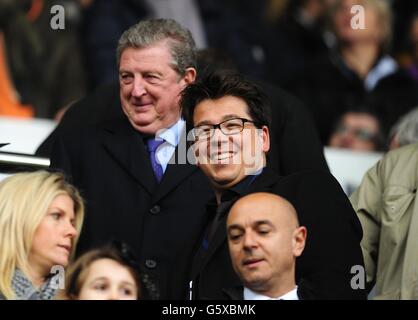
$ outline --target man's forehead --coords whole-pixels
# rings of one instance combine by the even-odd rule
[[[215,113],[218,119],[227,118],[248,116],[248,107],[246,103],[243,99],[231,96],[222,96],[224,97],[213,99],[205,99],[197,103],[194,113],[195,118],[198,117],[203,117],[210,113]],[[200,120],[205,120],[204,118]]]
[[[255,202],[251,207],[248,206],[240,208],[236,208],[232,209],[230,216],[229,223],[242,223],[251,224],[262,221],[268,221],[272,222],[276,214],[270,208],[266,208],[262,203]]]
[[[164,55],[170,63],[173,61],[172,53],[169,47],[163,43],[158,42],[158,43],[148,46],[138,47],[130,46],[123,49],[120,60],[122,61],[125,60],[127,56],[132,57],[130,56],[137,55],[141,55],[141,58],[145,58],[148,56],[151,58],[158,57],[160,60]]]
[[[251,198],[243,198],[232,207],[231,212],[229,219],[230,223],[234,223],[240,221],[240,222],[253,223],[257,221],[262,221],[267,220],[275,224],[281,220],[289,220],[285,218],[292,215],[292,212],[289,212],[290,208],[286,208],[285,203],[278,202],[271,199],[272,198],[267,199],[263,197],[252,196]]]

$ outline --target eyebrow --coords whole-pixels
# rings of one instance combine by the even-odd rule
[[[239,230],[243,230],[244,228],[237,224],[234,224],[230,225],[227,229],[228,233],[230,230],[238,229]]]
[[[235,114],[228,114],[222,117],[220,122],[222,122],[226,120],[237,118],[243,118],[243,116]],[[205,120],[200,122],[195,126],[206,125],[212,125],[212,124],[209,120]]]
[[[107,281],[108,279],[107,277],[103,276],[100,277],[92,279],[89,284],[92,285],[90,284],[95,284],[95,282],[100,281]]]
[[[253,224],[253,226],[257,227],[261,225],[267,225],[273,227],[274,227],[271,221],[267,220],[258,220],[260,221],[255,221]]]
[[[51,207],[50,210],[51,212],[48,213],[53,213],[54,211],[58,211],[62,214],[67,215],[66,211],[57,206],[53,206],[55,207]],[[73,218],[70,219],[70,221],[71,223],[76,221],[76,213],[74,212]]]
[[[259,220],[252,223],[252,227],[258,227],[262,225],[267,225],[273,228],[274,228],[274,226],[271,221],[267,220]],[[241,230],[245,229],[240,225],[238,224],[231,224],[227,229],[228,231],[236,229]]]
[[[137,287],[135,283],[124,281],[120,284],[125,285],[131,286],[136,288]]]

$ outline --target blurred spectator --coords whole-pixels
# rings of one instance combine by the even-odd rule
[[[0,0],[0,31],[4,38],[0,52],[1,101],[6,103],[0,107],[0,114],[5,115],[32,117],[53,118],[59,111],[84,94],[84,76],[77,35],[76,23],[79,18],[77,11],[77,2],[70,0],[63,0],[58,2],[50,0],[20,0],[16,1]],[[65,12],[65,29],[53,30],[50,23],[53,16],[50,12],[51,8],[55,4],[63,5]]]
[[[373,299],[397,300],[402,299],[418,299],[418,283],[416,279],[418,255],[417,245],[418,235],[418,207],[415,203],[418,179],[418,144],[412,144],[390,152],[366,173],[360,186],[350,198],[351,202],[359,217],[363,230],[361,245],[364,257],[368,288],[375,286]]]
[[[343,148],[362,151],[383,151],[385,148],[385,141],[381,123],[377,115],[367,108],[353,108],[343,114],[337,123],[328,143],[329,147]]]
[[[387,2],[378,0],[337,0],[336,5],[331,12],[330,19],[333,30],[336,36],[336,46],[328,55],[323,57],[316,62],[306,77],[303,84],[297,91],[311,109],[323,143],[328,143],[333,125],[350,106],[370,103],[376,110],[385,127],[389,127],[403,114],[418,103],[417,89],[414,81],[402,72],[398,72],[397,63],[387,54],[391,38],[391,14]],[[354,16],[351,12],[351,7],[358,4],[364,7],[365,29],[354,29],[351,24]]]
[[[325,53],[328,51],[324,30],[324,24],[326,15],[330,7],[335,0],[294,0],[290,1],[276,0],[268,0],[265,5],[263,18],[266,23],[269,32],[262,33],[261,36],[266,38],[265,52],[266,68],[266,79],[271,82],[282,87],[289,88],[295,81],[299,81],[304,75],[309,65],[314,57]]]
[[[66,276],[66,286],[64,296],[65,299],[78,300],[136,300],[141,298],[141,283],[139,273],[139,267],[135,257],[125,243],[113,242],[112,244],[93,250],[86,252],[75,261],[68,269]]]
[[[10,73],[8,69],[4,38],[3,32],[0,32],[0,115],[4,115],[16,117],[31,117],[35,114],[33,108],[29,105],[25,105],[20,103],[11,80]]]
[[[385,0],[390,2],[394,16],[394,23],[393,32],[395,36],[393,40],[392,52],[402,65],[406,62],[406,64],[408,60],[406,55],[410,48],[409,33],[411,21],[412,21],[414,16],[418,13],[418,1],[414,0]]]
[[[409,35],[409,43],[410,51],[412,58],[412,62],[410,66],[408,68],[408,72],[415,81],[418,81],[418,14],[412,18],[408,35]]]
[[[83,202],[77,190],[65,181],[62,174],[41,171],[30,173],[19,173],[7,178],[0,183],[0,299],[35,300],[48,300],[53,298],[58,291],[58,280],[51,274],[53,266],[65,267],[74,253],[84,214],[84,207]]]
[[[389,137],[390,137],[389,146],[391,150],[410,144],[418,142],[418,108],[415,108],[406,114],[395,124],[391,130]]]

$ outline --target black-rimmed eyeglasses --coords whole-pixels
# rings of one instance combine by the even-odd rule
[[[250,123],[255,123],[254,121],[243,118],[233,118],[231,119],[225,120],[217,124],[212,125],[210,124],[204,124],[194,127],[193,131],[195,140],[198,141],[207,140],[211,138],[214,134],[215,130],[219,128],[224,135],[234,135],[239,133],[243,131],[245,123],[249,122]]]

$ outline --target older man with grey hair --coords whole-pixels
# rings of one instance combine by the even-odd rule
[[[71,176],[75,185],[82,190],[87,203],[87,217],[78,246],[78,253],[103,244],[111,239],[126,241],[137,253],[144,282],[150,298],[181,298],[168,293],[173,291],[170,285],[177,286],[188,273],[181,269],[174,279],[169,279],[169,271],[181,252],[186,266],[194,248],[191,244],[197,241],[205,222],[204,206],[211,194],[206,178],[194,165],[175,163],[185,139],[185,121],[180,117],[179,94],[185,86],[194,81],[196,76],[196,48],[190,33],[173,20],[165,19],[144,20],[131,27],[120,38],[117,50],[120,86],[120,104],[123,114],[111,120],[104,120],[93,126],[61,131],[54,145],[51,160],[52,166],[61,169]]]

